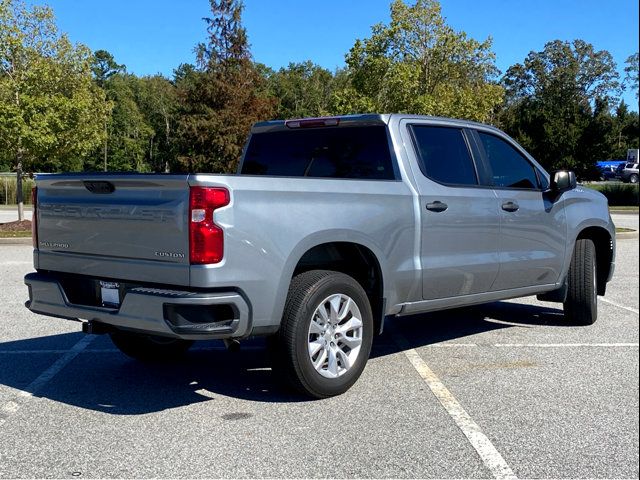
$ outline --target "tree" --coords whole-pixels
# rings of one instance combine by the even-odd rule
[[[638,112],[630,111],[627,105],[622,101],[616,109],[614,120],[613,145],[612,152],[606,158],[622,159],[626,158],[627,150],[633,148],[639,148],[640,144],[640,131],[639,116]]]
[[[638,52],[628,57],[625,62],[627,66],[625,68],[625,83],[630,85],[635,92],[636,99],[640,98],[639,97],[639,54]]]
[[[495,82],[498,71],[495,65],[495,56],[491,49],[492,42],[491,37],[481,42],[467,37],[466,33],[453,30],[442,17],[440,4],[435,0],[417,0],[413,6],[408,5],[402,0],[394,0],[391,6],[391,20],[389,25],[379,24],[372,27],[372,36],[364,40],[357,40],[346,57],[350,86],[336,94],[336,108],[342,112],[403,112],[447,116],[486,121],[490,118],[494,109],[502,100],[502,87]]]
[[[11,164],[22,162],[25,170],[52,171],[81,169],[83,158],[102,141],[104,119],[107,114],[103,93],[92,81],[90,68],[91,52],[83,45],[72,45],[66,36],[58,33],[51,8],[36,6],[30,8],[21,0],[0,0],[0,152],[11,156]]]
[[[127,71],[125,66],[117,64],[112,54],[105,50],[98,50],[93,54],[91,69],[97,84],[104,90],[106,83],[114,74]],[[109,110],[109,118],[104,120],[104,134],[102,152],[102,167],[106,172],[108,169],[108,148],[109,138],[108,121],[111,117],[111,110],[113,106],[112,102],[105,98],[105,105]]]
[[[204,19],[207,24],[208,42],[196,46],[198,69],[194,71],[183,70],[184,75],[177,84],[180,106],[177,132],[180,152],[178,159],[183,169],[214,172],[233,172],[236,168],[251,125],[258,120],[265,120],[273,115],[274,101],[268,98],[265,82],[252,62],[245,30],[241,25],[242,3],[238,0],[210,0],[212,17]]]
[[[153,171],[168,171],[171,164],[175,163],[176,155],[176,143],[175,134],[177,119],[178,104],[177,93],[175,85],[161,75],[143,77],[138,83],[137,100],[138,106],[148,125],[152,128],[153,134],[149,141],[147,160]]]
[[[590,163],[589,167],[593,166],[597,160],[603,160],[612,158],[611,154],[615,150],[616,134],[616,119],[611,113],[611,107],[609,103],[606,99],[598,98],[592,114],[587,120],[578,142],[579,148],[579,155],[586,159],[592,159]],[[599,177],[599,172],[590,169],[581,171],[584,177],[585,173],[589,176],[593,175]]]
[[[148,147],[154,135],[154,130],[149,124],[138,104],[138,98],[141,80],[133,75],[122,73],[113,73],[105,82],[103,87],[107,97],[112,106],[111,115],[105,125],[108,140],[105,144],[105,157],[109,161],[103,165],[103,158],[98,154],[88,159],[85,165],[85,169],[96,170],[127,171],[147,171],[151,169],[148,163]]]
[[[619,77],[612,57],[608,51],[596,51],[592,45],[582,40],[570,42],[556,40],[547,43],[542,51],[529,53],[524,62],[510,67],[503,78],[506,94],[505,106],[500,114],[501,126],[521,143],[539,161],[549,170],[564,168],[575,169],[579,176],[586,178],[594,174],[596,161],[601,159],[611,145],[611,140],[606,139],[613,126],[607,117],[620,91]]]
[[[124,65],[117,64],[112,54],[105,50],[98,50],[94,52],[92,61],[91,70],[97,83],[102,87],[103,87],[106,81],[112,76],[117,73],[122,73],[126,71],[126,69]]]
[[[333,97],[335,85],[334,76],[330,71],[314,64],[310,60],[302,63],[290,63],[287,68],[282,68],[276,72],[264,67],[263,74],[267,80],[269,91],[278,101],[276,117],[284,119],[322,116],[331,115],[333,108]]]

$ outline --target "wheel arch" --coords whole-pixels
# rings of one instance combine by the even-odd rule
[[[374,327],[376,332],[380,331],[385,308],[384,301],[383,276],[379,261],[374,253],[366,246],[352,242],[328,242],[316,246],[308,250],[300,259],[293,272],[293,276],[306,271],[318,269],[326,269],[341,272],[354,278],[364,289],[370,302],[374,320]]]
[[[597,282],[597,291],[599,295],[604,295],[606,291],[606,287],[607,283],[610,278],[611,269],[613,268],[614,252],[614,240],[608,230],[602,227],[594,226],[590,226],[581,230],[577,236],[576,241],[580,239],[590,239],[594,244],[596,252]]]
[[[274,312],[274,318],[281,318],[289,286],[294,276],[305,271],[316,269],[332,270],[344,273],[353,277],[361,284],[371,302],[375,331],[380,332],[383,325],[383,320],[386,310],[385,277],[387,279],[385,258],[377,246],[356,232],[335,232],[331,235],[315,235],[302,241],[288,258],[278,289],[278,298]]]

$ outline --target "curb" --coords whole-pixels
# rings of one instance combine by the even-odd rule
[[[0,238],[0,246],[5,245],[32,245],[32,238],[30,237],[18,237],[16,238]]]
[[[634,231],[632,232],[624,232],[618,233],[616,234],[616,238],[617,240],[622,239],[631,239],[638,238],[639,236],[638,231]]]
[[[623,215],[639,215],[639,211],[637,210],[610,210],[610,214]]]

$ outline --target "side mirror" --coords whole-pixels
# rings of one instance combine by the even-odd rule
[[[560,193],[576,188],[577,184],[576,176],[573,171],[560,170],[555,172],[552,177],[551,182],[550,189],[555,192]]]

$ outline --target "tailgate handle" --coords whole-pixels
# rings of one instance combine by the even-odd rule
[[[115,192],[115,187],[112,183],[105,181],[84,181],[85,188],[92,193],[99,194],[109,194]]]

